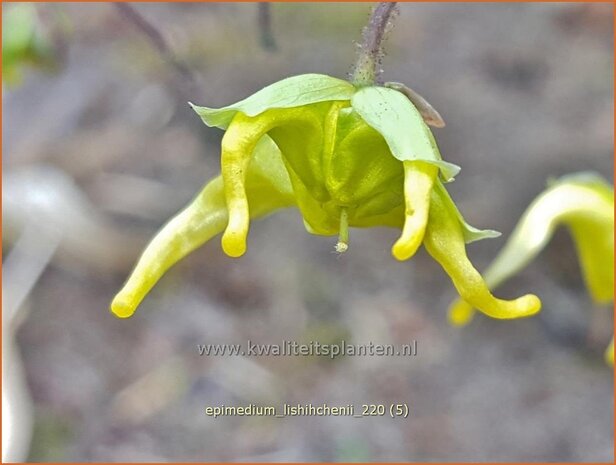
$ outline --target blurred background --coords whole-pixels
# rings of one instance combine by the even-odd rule
[[[398,263],[389,254],[396,230],[352,230],[350,250],[340,258],[331,253],[336,239],[307,235],[297,211],[281,212],[252,225],[248,253],[239,260],[226,257],[214,239],[167,273],[131,320],[117,320],[107,309],[148,239],[219,170],[220,130],[206,128],[185,102],[217,107],[234,102],[283,77],[312,72],[347,77],[371,4],[272,4],[268,13],[257,4],[137,4],[127,7],[104,4],[3,4],[3,403],[13,459],[40,461],[613,461],[613,373],[601,356],[612,334],[612,308],[594,306],[585,290],[571,237],[561,230],[536,262],[496,293],[506,298],[533,291],[543,299],[544,309],[536,318],[500,322],[480,316],[467,328],[450,328],[445,312],[456,291],[442,270],[422,249],[410,262]],[[543,189],[548,178],[582,170],[595,170],[611,181],[613,170],[613,36],[611,4],[435,4],[402,4],[386,47],[383,78],[406,83],[432,102],[448,125],[435,131],[444,158],[464,168],[450,191],[469,222],[477,227],[499,229],[505,236],[470,245],[468,253],[480,271],[491,261],[529,202]],[[281,340],[397,344],[418,340],[418,357],[350,357],[333,360],[304,357],[199,357],[197,343],[243,343],[247,340],[278,344]],[[409,419],[325,417],[231,417],[214,419],[203,414],[205,405],[409,403]]]

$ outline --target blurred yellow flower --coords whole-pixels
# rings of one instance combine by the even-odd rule
[[[553,183],[533,201],[524,214],[504,247],[483,275],[490,288],[494,288],[525,267],[547,244],[556,228],[563,224],[571,232],[577,251],[586,285],[593,300],[598,303],[604,304],[614,300],[614,195],[613,188],[599,176],[592,173],[579,173],[563,177]],[[457,300],[450,306],[449,317],[452,324],[461,326],[469,323],[475,312],[473,304],[464,300]],[[613,340],[606,352],[606,361],[613,365],[614,350]]]

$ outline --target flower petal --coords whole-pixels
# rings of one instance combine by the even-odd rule
[[[120,318],[130,317],[145,296],[168,269],[179,260],[223,230],[228,220],[221,178],[217,177],[207,184],[195,200],[161,229],[148,245],[142,254],[130,277],[111,303],[111,311]]]
[[[241,101],[231,105],[218,109],[197,106],[191,103],[190,104],[207,126],[226,129],[238,111],[250,116],[256,116],[269,109],[298,107],[318,102],[340,100],[350,100],[356,89],[351,83],[334,77],[320,74],[305,74],[287,78],[270,85]]]
[[[146,248],[125,285],[112,301],[111,310],[117,316],[123,318],[130,317],[147,294],[168,269],[192,251],[202,245],[225,228],[228,220],[222,177],[218,176],[207,184],[198,196],[181,212],[166,224],[152,240]],[[248,168],[247,181],[247,188],[250,199],[250,214],[252,218],[262,217],[277,209],[293,205],[293,196],[289,180],[283,165],[280,153],[271,140],[264,138],[257,146]]]
[[[401,236],[392,248],[392,253],[397,260],[407,260],[413,256],[422,242],[428,220],[430,205],[431,191],[438,173],[438,167],[419,161],[403,161],[405,173],[404,185],[405,207],[405,220]]]
[[[251,158],[254,144],[264,137],[275,142],[276,146],[282,151],[284,163],[299,207],[305,220],[316,230],[329,232],[329,227],[333,226],[333,232],[337,232],[338,222],[334,221],[331,226],[327,220],[327,213],[323,209],[321,203],[328,195],[323,182],[320,162],[324,144],[323,119],[329,112],[329,108],[338,104],[329,102],[288,109],[272,109],[252,118],[242,113],[237,113],[222,140],[221,170],[225,186],[225,195],[229,212],[229,223],[222,239],[223,250],[230,256],[239,257],[245,252],[249,221],[248,202],[244,186],[245,180],[246,165]]]
[[[613,300],[614,294],[614,205],[613,190],[601,177],[588,173],[581,173],[564,177],[554,183],[534,200],[524,214],[502,250],[485,272],[484,277],[490,288],[494,288],[525,267],[545,246],[552,236],[555,229],[562,224],[568,226],[572,234],[578,253],[587,287],[594,300],[603,304]],[[468,303],[457,301],[450,307],[450,320],[457,325],[466,324],[472,318],[473,308]]]
[[[248,117],[242,113],[237,113],[222,140],[221,171],[224,187],[224,193],[229,214],[229,220],[221,241],[224,252],[231,257],[239,257],[245,253],[247,236],[249,228],[250,216],[248,200],[246,189],[246,182],[248,167],[257,144],[269,128],[269,121],[262,119],[258,121]]]
[[[466,255],[463,228],[455,211],[448,208],[447,200],[440,189],[434,189],[433,192],[428,224],[425,235],[424,244],[429,254],[440,263],[452,280],[454,285],[463,299],[493,318],[508,319],[530,316],[540,311],[541,303],[537,297],[531,294],[523,296],[513,300],[502,300],[494,297],[490,292],[488,287],[479,273],[473,266]]]
[[[420,113],[405,95],[396,90],[383,87],[364,87],[357,91],[353,96],[351,100],[353,108],[371,126],[385,138],[394,157],[402,161],[420,160],[437,166],[440,170],[442,178],[446,181],[451,181],[461,169],[456,165],[443,161],[433,136]]]

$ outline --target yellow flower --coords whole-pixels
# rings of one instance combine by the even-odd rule
[[[526,266],[547,244],[556,228],[563,224],[571,232],[577,251],[586,285],[593,300],[598,303],[604,304],[614,300],[614,197],[613,188],[600,177],[591,173],[579,173],[564,177],[554,182],[528,207],[505,246],[483,275],[490,288],[494,288]],[[455,325],[464,325],[470,322],[475,312],[472,303],[457,299],[449,309],[449,320]],[[613,365],[613,340],[606,352],[606,360]]]
[[[192,106],[207,125],[226,129],[222,142],[221,175],[209,183],[193,202],[162,229],[145,250],[130,278],[111,304],[112,311],[119,317],[130,317],[150,289],[169,267],[218,233],[222,232],[222,249],[232,258],[245,254],[250,221],[284,207],[297,207],[309,233],[321,235],[338,235],[337,251],[342,252],[348,248],[349,227],[387,226],[402,229],[401,235],[392,248],[393,256],[401,261],[412,257],[422,243],[449,275],[461,296],[488,314],[503,318],[526,316],[539,312],[540,301],[530,294],[511,301],[496,300],[466,256],[465,243],[499,234],[494,231],[475,229],[465,222],[442,183],[452,180],[460,168],[442,160],[435,140],[424,119],[442,127],[440,116],[419,96],[400,84],[356,87],[348,82],[322,75],[310,74],[286,79],[269,86],[240,102],[220,109]]]

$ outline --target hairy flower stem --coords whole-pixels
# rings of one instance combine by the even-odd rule
[[[373,9],[368,23],[363,30],[363,40],[357,61],[353,72],[352,79],[353,84],[360,86],[368,86],[376,83],[380,72],[380,64],[383,52],[382,45],[392,15],[396,8],[397,2],[379,2]]]

